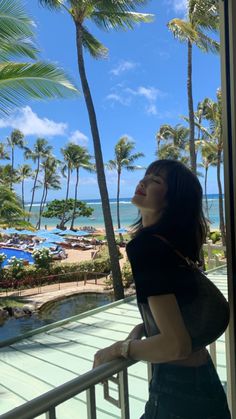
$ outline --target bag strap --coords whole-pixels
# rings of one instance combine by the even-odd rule
[[[154,236],[159,238],[160,239],[172,249],[180,258],[186,262],[188,266],[193,268],[196,269],[200,270],[197,262],[195,262],[188,257],[185,257],[179,250],[175,249],[171,243],[164,237],[158,234],[154,234]]]

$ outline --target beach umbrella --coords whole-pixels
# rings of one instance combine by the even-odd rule
[[[63,232],[64,231],[58,228],[53,228],[55,229],[50,230],[49,229],[50,233],[56,234],[59,234]]]
[[[43,248],[54,248],[56,247],[55,243],[44,241],[46,242],[41,243],[34,247],[34,251],[35,250]]]
[[[120,234],[124,234],[128,232],[129,231],[125,228],[121,228],[113,230],[116,232],[114,233]]]
[[[13,228],[9,228],[7,229],[6,229],[2,232],[5,232],[3,233],[9,235],[13,234],[17,234],[21,233],[17,230]]]
[[[66,240],[62,237],[55,235],[52,234],[46,238],[46,241],[50,241],[56,243],[66,243]]]
[[[77,236],[81,236],[80,237],[89,235],[92,234],[88,231],[84,230],[80,230],[76,232]]]
[[[47,230],[38,230],[35,234],[35,236],[39,237],[43,237],[44,235],[48,235],[49,233],[49,231]]]
[[[74,232],[73,230],[65,230],[61,232],[60,235],[60,236],[64,235],[73,236],[78,236],[78,232]]]
[[[37,233],[29,230],[23,230],[19,231],[20,236],[21,235],[24,235],[35,236],[36,234]]]
[[[47,241],[54,242],[65,242],[65,239],[64,238],[52,233],[48,232],[43,232],[45,233],[41,232],[43,233],[38,233],[37,236],[38,237],[43,239]]]

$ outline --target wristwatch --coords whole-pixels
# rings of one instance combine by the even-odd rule
[[[127,359],[131,358],[129,356],[129,350],[130,344],[133,339],[128,339],[124,341],[123,341],[121,345],[121,356]]]

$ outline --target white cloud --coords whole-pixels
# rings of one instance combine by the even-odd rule
[[[119,103],[125,106],[128,106],[130,104],[131,100],[131,98],[127,97],[125,97],[117,93],[112,93],[106,96],[106,100],[108,100],[110,101]]]
[[[184,14],[185,15],[187,11],[187,6],[188,0],[169,0],[169,3],[176,13],[180,14]]]
[[[153,87],[148,88],[141,86],[140,86],[137,91],[137,93],[138,95],[146,97],[146,99],[151,100],[149,101],[154,101],[158,98],[156,97],[160,97],[164,96],[164,93],[160,91],[160,90]]]
[[[114,75],[114,76],[118,76],[123,73],[127,71],[131,70],[136,67],[137,67],[138,64],[131,61],[121,61],[118,66],[110,71],[110,73]]]
[[[146,113],[150,115],[158,115],[157,109],[155,104],[151,104],[147,106],[146,109]]]
[[[136,96],[140,96],[144,97],[149,101],[154,101],[158,98],[156,97],[164,97],[166,94],[160,90],[154,87],[149,87],[139,86],[136,90],[128,88],[125,89],[127,93],[129,93],[132,95]]]
[[[152,86],[147,87],[145,86],[140,86],[134,89],[126,87],[120,85],[116,85],[113,89],[112,88],[113,92],[106,96],[106,100],[112,101],[111,102],[114,107],[114,103],[118,103],[124,106],[130,106],[134,100],[140,98],[145,99],[141,102],[144,102],[145,110],[149,115],[159,115],[159,114],[156,108],[156,103],[155,103],[158,98],[164,98],[167,94],[159,89]]]
[[[14,129],[18,129],[26,135],[49,136],[64,135],[66,134],[67,124],[60,122],[56,122],[47,118],[41,118],[28,106],[19,109],[15,114],[10,117],[6,119],[0,119],[0,128],[6,127],[4,128],[9,127]]]
[[[69,138],[69,142],[73,142],[73,143],[85,146],[87,145],[89,140],[87,136],[80,131],[78,130],[76,130],[72,132]]]

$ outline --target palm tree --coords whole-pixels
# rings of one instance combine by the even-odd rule
[[[0,219],[1,223],[10,227],[10,226],[14,226],[14,227],[24,218],[25,214],[23,209],[21,203],[20,199],[17,196],[14,191],[11,190],[4,185],[0,185]]]
[[[59,228],[63,229],[64,227],[65,220],[66,206],[69,196],[69,191],[71,175],[72,172],[75,167],[74,165],[75,163],[77,152],[76,148],[76,144],[72,143],[68,143],[66,147],[61,149],[62,155],[63,153],[63,158],[65,162],[64,166],[62,168],[62,173],[64,177],[67,177],[67,181],[66,192],[65,201],[64,212],[60,223],[60,227]]]
[[[157,145],[157,151],[156,153],[159,159],[170,159],[179,160],[183,162],[184,164],[188,165],[189,158],[182,154],[186,151],[189,139],[189,129],[184,126],[180,124],[175,125],[174,127],[168,124],[162,124],[160,128],[156,135]],[[161,141],[166,143],[162,146],[160,146]]]
[[[5,149],[6,145],[4,143],[0,143],[0,160],[10,160],[9,154]]]
[[[14,170],[12,173],[12,168],[11,164],[8,164],[4,166],[0,166],[0,183],[10,189],[11,189],[11,187],[12,183],[16,183],[17,181],[17,172]]]
[[[208,171],[210,166],[216,166],[217,164],[217,146],[214,142],[210,141],[204,142],[206,141],[202,141],[201,150],[202,157],[202,161],[201,165],[204,169],[205,172],[204,177],[204,187],[205,203],[205,207],[207,218],[208,220],[209,218],[209,210],[207,193],[207,189]]]
[[[90,172],[95,171],[95,169],[94,164],[91,163],[91,159],[92,157],[88,152],[86,148],[78,145],[74,144],[74,153],[75,151],[73,162],[73,167],[76,171],[76,181],[75,185],[74,204],[74,208],[71,223],[70,229],[72,230],[74,228],[74,224],[76,211],[76,205],[78,194],[79,174],[79,172],[80,168],[81,168]]]
[[[62,2],[59,0],[39,0],[41,4],[55,10],[66,10],[70,15],[75,25],[76,34],[77,56],[80,77],[90,123],[94,147],[98,184],[100,192],[102,204],[105,226],[111,263],[115,298],[118,299],[124,298],[124,293],[114,233],[107,189],[101,145],[96,115],[91,93],[86,74],[83,53],[84,48],[96,59],[103,57],[107,54],[107,48],[97,39],[92,34],[89,30],[86,22],[90,20],[101,29],[109,30],[110,29],[132,29],[136,23],[143,22],[150,22],[152,17],[151,15],[139,13],[135,12],[136,7],[145,4],[147,0],[127,0],[111,1],[103,0],[99,1],[95,0],[87,0],[81,1],[69,0]]]
[[[5,116],[26,100],[31,99],[40,99],[62,97],[78,94],[78,91],[62,70],[51,64],[39,61],[35,61],[37,58],[38,51],[33,42],[34,33],[33,32],[34,23],[27,15],[19,0],[2,0],[0,3],[0,90],[0,116]],[[22,62],[25,58],[30,59],[30,62]],[[15,58],[20,58],[19,63]]]
[[[37,185],[38,177],[40,169],[40,165],[42,158],[44,158],[51,154],[52,147],[49,145],[47,140],[43,138],[38,138],[35,143],[34,146],[33,150],[27,149],[25,152],[25,158],[28,159],[32,159],[35,164],[36,162],[36,168],[35,173],[34,182],[32,190],[31,202],[30,204],[28,220],[29,221],[31,210],[32,212],[32,206],[34,202],[34,198],[35,192]]]
[[[31,167],[27,164],[24,164],[18,168],[17,172],[18,178],[21,183],[21,185],[22,197],[21,195],[23,209],[25,210],[25,206],[24,189],[24,185],[25,179],[32,177],[32,171]]]
[[[120,193],[120,184],[122,169],[125,169],[129,171],[132,171],[145,168],[141,166],[134,165],[135,160],[141,157],[144,157],[144,155],[141,151],[134,154],[131,154],[135,148],[135,143],[131,141],[130,142],[128,137],[124,136],[125,137],[121,137],[115,146],[115,156],[114,160],[109,160],[107,167],[111,170],[115,170],[117,173],[117,220],[118,228],[122,227],[121,226],[120,219],[120,209],[119,205]],[[121,239],[122,241],[122,235],[120,235]]]
[[[218,2],[217,0],[188,0],[187,15],[187,19],[185,20],[175,18],[168,23],[168,27],[176,38],[183,42],[186,42],[188,47],[187,89],[189,117],[189,144],[191,168],[195,174],[197,170],[196,158],[195,143],[194,105],[193,104],[192,81],[192,48],[194,44],[203,51],[208,52],[210,51],[214,53],[219,52],[219,43],[209,37],[209,31],[217,32],[219,25]]]
[[[221,178],[221,168],[223,149],[222,119],[222,112],[221,91],[219,88],[217,91],[217,100],[215,103],[212,99],[206,98],[203,102],[203,118],[209,122],[209,130],[201,125],[201,129],[204,134],[205,138],[207,138],[216,145],[214,146],[216,153],[217,179],[219,198],[219,212],[220,228],[222,239],[222,243],[224,247],[226,244],[226,236],[224,216],[223,201],[223,192]]]
[[[43,176],[43,190],[40,204],[39,217],[38,222],[36,228],[40,229],[41,227],[41,220],[43,211],[47,200],[48,192],[51,189],[58,190],[61,188],[60,179],[59,175],[56,173],[58,168],[59,160],[57,159],[53,156],[48,156],[42,163],[41,165],[43,170],[44,175]]]
[[[21,130],[15,129],[11,132],[10,137],[7,137],[7,143],[11,150],[11,162],[12,174],[14,171],[14,162],[15,148],[17,147],[21,149],[23,149],[25,145],[24,138],[24,134],[20,131]],[[12,187],[12,182],[11,184],[11,189]]]

